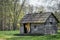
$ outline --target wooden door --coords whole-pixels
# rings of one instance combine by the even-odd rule
[[[24,23],[24,33],[29,33],[30,31],[30,23],[26,23],[25,25]]]
[[[30,23],[27,23],[25,26],[27,29],[28,34],[30,31]]]

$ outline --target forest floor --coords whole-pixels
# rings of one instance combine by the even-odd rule
[[[0,31],[0,40],[60,40],[60,29],[56,35],[45,35],[33,36],[18,36],[13,34],[17,34],[21,33],[17,30],[15,31]]]

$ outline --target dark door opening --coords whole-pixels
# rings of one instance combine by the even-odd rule
[[[27,33],[27,28],[25,23],[24,26],[24,33]]]

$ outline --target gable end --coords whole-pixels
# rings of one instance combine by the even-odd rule
[[[55,19],[57,22],[58,24],[59,22],[59,21],[53,13],[50,13],[52,14],[48,17],[46,21],[48,20],[48,18],[52,15]]]

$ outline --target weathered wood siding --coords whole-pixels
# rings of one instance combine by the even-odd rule
[[[20,34],[24,34],[24,25],[22,24],[20,24]]]
[[[36,24],[32,23],[31,26],[31,33],[35,33],[40,34],[44,33],[44,25],[42,24],[38,24],[40,23]]]
[[[51,15],[47,20],[45,24],[45,34],[53,34],[57,33],[57,22],[55,18],[53,18],[55,17]]]
[[[57,22],[55,18],[53,18],[55,17],[51,15],[46,21],[47,22],[42,24],[36,23],[34,24],[33,22],[31,25],[31,33],[35,33],[42,34],[53,34],[57,33]],[[50,22],[51,22],[51,23],[50,24]],[[36,27],[35,28],[35,26],[36,26]]]

